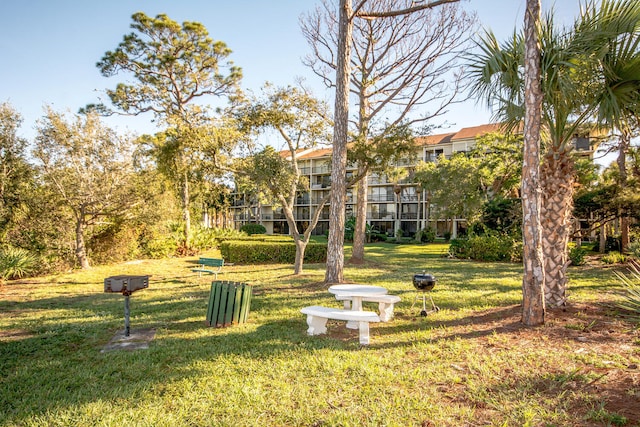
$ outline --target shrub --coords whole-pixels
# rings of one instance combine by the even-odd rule
[[[103,228],[88,240],[87,246],[92,264],[101,265],[120,262],[137,258],[140,254],[139,241],[139,233],[134,229],[118,223],[113,223]]]
[[[245,232],[233,229],[226,229],[214,227],[211,228],[199,227],[193,230],[191,238],[191,247],[199,251],[215,248],[219,247],[219,242],[224,239],[237,238],[247,238],[248,236]]]
[[[602,261],[606,264],[610,264],[623,263],[626,261],[626,256],[617,251],[613,251],[606,254],[602,257]]]
[[[417,231],[415,240],[422,243],[432,243],[435,241],[436,237],[436,233],[434,229],[430,227],[425,228]]]
[[[386,242],[387,240],[387,235],[384,233],[379,232],[375,232],[370,234],[370,242]]]
[[[629,244],[629,251],[632,256],[638,259],[640,259],[640,241],[635,241]]]
[[[626,301],[619,303],[619,307],[640,314],[640,265],[638,262],[632,261],[627,273],[615,272],[619,279],[624,290],[623,295]]]
[[[575,246],[570,248],[569,253],[569,259],[571,260],[571,264],[576,266],[580,266],[585,264],[585,256],[587,251],[583,248],[579,246]]]
[[[290,242],[262,241],[248,241],[228,240],[221,243],[220,250],[223,257],[226,261],[241,264],[266,263],[278,263],[293,264],[295,260],[296,247],[294,243]],[[323,243],[315,243],[309,242],[306,247],[304,259],[305,262],[314,263],[326,262],[327,248],[327,244]]]
[[[445,231],[447,232],[444,232],[443,236],[446,242],[449,242],[451,240],[452,234],[450,231]]]
[[[619,237],[608,236],[606,239],[605,244],[605,252],[616,251],[620,251],[621,245],[621,241]]]
[[[456,258],[465,259],[470,258],[468,257],[469,247],[469,239],[452,239],[450,242],[448,254],[452,257]]]
[[[266,233],[266,229],[263,225],[255,223],[251,223],[247,224],[244,224],[240,229],[240,231],[244,232],[249,235],[258,234],[264,234]]]
[[[522,258],[522,247],[521,242],[508,235],[484,235],[482,236],[473,236],[463,239],[451,239],[449,249],[449,255],[457,258],[478,260],[479,261],[502,261],[519,262]]]
[[[26,250],[18,248],[9,247],[0,251],[0,282],[9,279],[21,278],[30,274],[36,270],[38,259]]]

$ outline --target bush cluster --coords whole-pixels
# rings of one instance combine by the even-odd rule
[[[435,241],[436,237],[436,233],[434,229],[430,227],[428,227],[417,231],[415,235],[415,239],[417,242],[426,243],[432,243]]]
[[[471,259],[479,261],[499,261],[522,262],[522,244],[520,240],[508,235],[484,235],[482,236],[471,236],[467,238],[463,238],[453,239],[450,241],[449,254],[456,258],[467,259]]]
[[[578,266],[584,265],[585,263],[585,256],[587,252],[584,248],[578,246],[574,246],[570,248],[569,253],[569,258],[571,261],[571,265]]]
[[[241,231],[249,235],[260,234],[264,234],[266,233],[266,229],[263,225],[255,223],[249,223],[242,226],[241,225],[240,231]]]
[[[265,241],[257,241],[225,240],[220,245],[220,250],[225,261],[240,264],[269,263],[276,263],[293,264],[295,261],[296,247],[294,243],[290,241],[285,242],[273,240]],[[309,263],[319,263],[326,262],[327,252],[327,244],[311,242],[307,244],[304,257],[304,262]]]
[[[603,263],[608,264],[625,263],[626,261],[626,256],[623,254],[617,251],[611,251],[603,256],[601,260],[602,260]]]

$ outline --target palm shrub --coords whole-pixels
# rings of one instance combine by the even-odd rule
[[[636,261],[631,261],[626,273],[617,271],[615,273],[620,280],[621,285],[624,289],[623,297],[626,299],[623,302],[619,303],[619,307],[636,313],[640,314],[640,264]]]
[[[629,251],[631,255],[637,259],[640,259],[640,241],[633,241],[629,246]]]
[[[603,263],[608,264],[624,263],[626,260],[626,256],[623,254],[617,251],[611,251],[603,256],[601,259]]]
[[[7,280],[19,278],[23,277],[35,271],[37,266],[37,258],[27,251],[20,248],[9,247],[4,249],[0,250],[0,282]]]

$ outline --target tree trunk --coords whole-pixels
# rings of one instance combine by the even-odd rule
[[[296,250],[294,268],[294,275],[299,275],[303,273],[304,257],[305,252],[306,248],[308,242],[304,239],[300,238],[295,239]]]
[[[332,162],[330,212],[327,260],[325,283],[339,283],[343,281],[344,256],[344,236],[346,193],[346,171],[349,103],[350,67],[352,36],[352,0],[340,0],[339,11],[339,27],[336,78],[336,84]]]
[[[364,261],[364,249],[366,237],[366,215],[367,209],[368,173],[359,181],[357,189],[357,200],[356,223],[354,232],[351,262],[355,264],[362,264]]]
[[[604,253],[606,249],[607,230],[607,226],[604,222],[604,219],[602,219],[602,224],[600,225],[599,246],[599,253]]]
[[[545,276],[545,299],[548,307],[559,307],[565,305],[567,284],[566,269],[569,264],[568,252],[567,248],[570,237],[573,202],[574,166],[569,152],[565,150],[552,150],[545,155],[542,167],[542,208],[541,212],[543,236],[544,266]]]
[[[89,261],[87,257],[84,235],[84,230],[83,215],[81,212],[76,218],[76,227],[75,232],[76,236],[76,246],[75,251],[77,259],[82,269],[89,269],[90,267]]]
[[[399,184],[394,184],[394,193],[396,196],[396,220],[394,226],[394,235],[397,242],[402,242],[402,233],[398,234],[398,230],[401,230],[402,218],[401,210],[402,206],[401,201],[401,195],[402,189]]]
[[[183,234],[184,242],[184,247],[187,248],[189,247],[190,230],[191,226],[190,213],[189,206],[190,198],[189,183],[187,174],[185,171],[183,184],[182,189],[182,206],[183,210],[184,230],[184,236]]]
[[[540,20],[540,0],[527,0],[525,16],[525,101],[524,140],[522,176],[523,241],[523,303],[522,322],[529,327],[544,324],[545,306],[544,294],[545,276],[541,227],[540,164],[540,141],[542,92],[540,84],[540,60],[541,54],[538,38],[537,27]]]
[[[619,186],[623,194],[627,185],[626,157],[629,145],[630,145],[630,136],[628,132],[623,131],[620,139],[619,150],[617,159],[617,163],[619,170]],[[621,231],[620,252],[623,253],[628,249],[630,242],[630,221],[627,210],[624,207],[620,209],[620,227]]]

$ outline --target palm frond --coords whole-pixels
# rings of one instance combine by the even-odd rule
[[[620,282],[624,290],[623,296],[626,300],[619,303],[618,306],[623,309],[631,311],[640,315],[640,264],[635,261],[631,261],[627,273],[620,272],[616,271],[615,273],[620,280]]]

